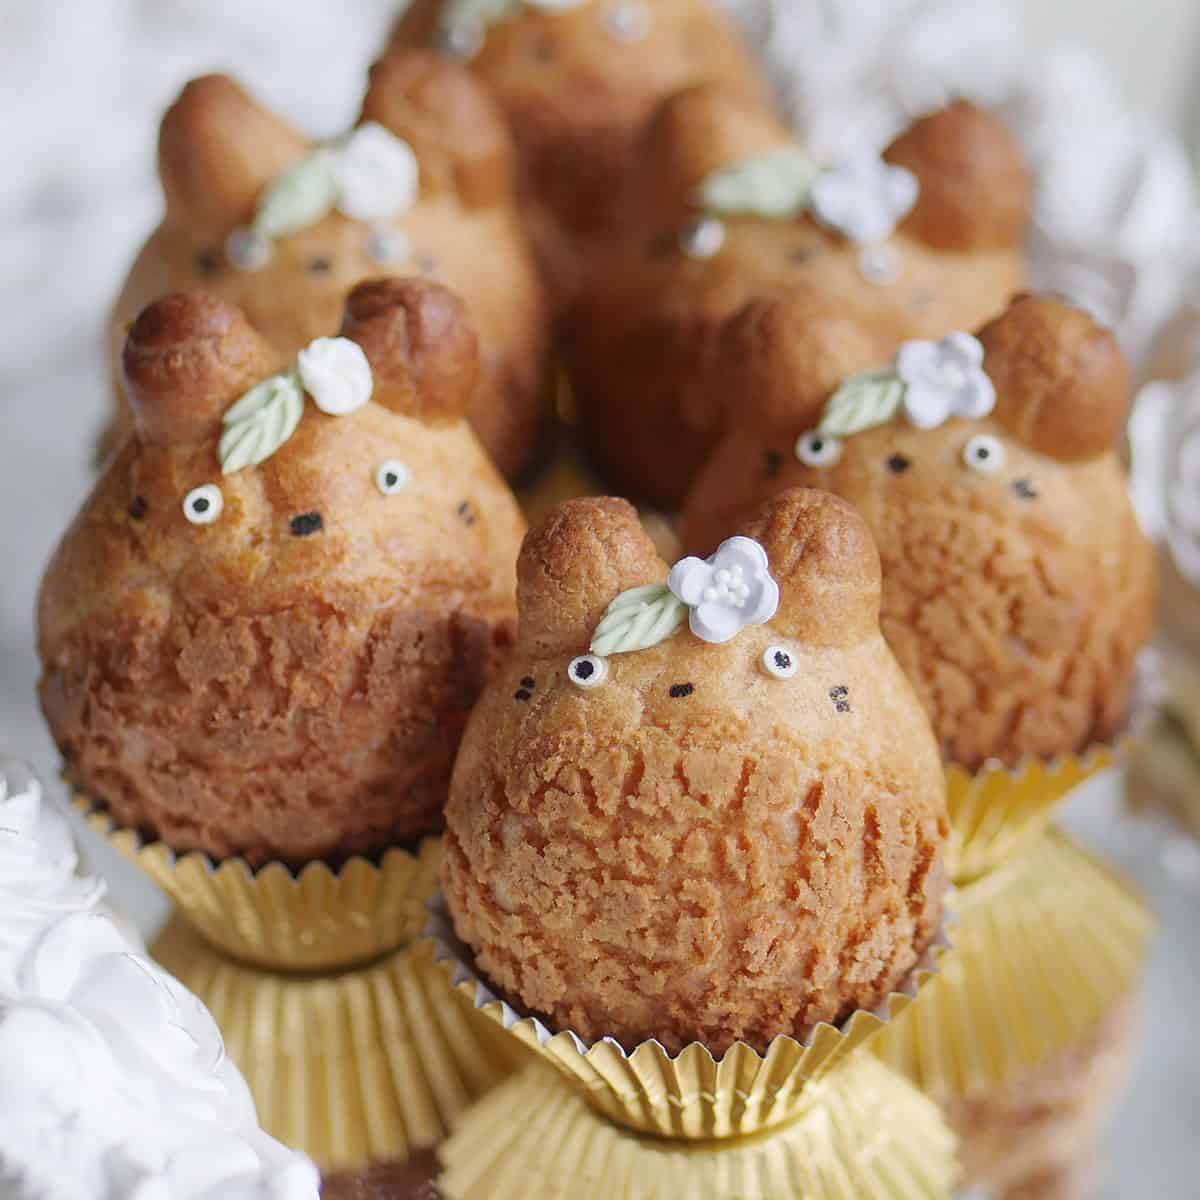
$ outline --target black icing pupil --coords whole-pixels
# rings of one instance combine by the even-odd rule
[[[385,475],[385,481],[388,487],[392,487],[396,486],[399,480],[397,474],[389,471]]]
[[[583,660],[577,664],[575,669],[576,677],[585,681],[592,677],[595,672],[595,666],[591,661]]]
[[[290,523],[290,531],[293,536],[302,537],[309,536],[318,532],[323,528],[323,519],[321,514],[314,512],[293,517]]]
[[[773,657],[775,665],[782,670],[791,669],[792,661],[789,655],[783,651],[776,651]]]
[[[990,455],[990,450],[985,446],[978,446],[975,452],[976,458],[982,461],[986,460]]]
[[[813,453],[818,454],[821,452],[824,447],[824,443],[822,439],[818,438],[814,438],[810,443],[810,448]]]
[[[203,514],[209,510],[210,506],[210,500],[204,497],[199,497],[193,501],[193,508],[196,513]]]

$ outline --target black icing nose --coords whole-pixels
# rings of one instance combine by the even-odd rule
[[[671,686],[669,690],[669,694],[671,698],[684,698],[691,695],[694,691],[694,684],[690,683],[678,683]]]
[[[323,528],[323,518],[321,514],[316,512],[312,512],[292,517],[290,524],[290,533],[296,537],[306,537],[320,532]]]

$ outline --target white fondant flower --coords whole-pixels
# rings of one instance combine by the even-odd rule
[[[917,428],[926,429],[937,427],[951,417],[978,418],[988,415],[993,409],[996,397],[993,383],[982,368],[984,352],[979,340],[968,334],[957,331],[939,341],[910,341],[901,346],[896,359],[896,370],[905,387],[903,403],[908,420]]]
[[[419,165],[411,146],[378,123],[368,121],[350,134],[333,157],[333,172],[338,191],[336,204],[340,212],[354,220],[373,222],[391,219],[408,210],[418,197]]]
[[[347,338],[327,337],[317,339],[297,355],[297,369],[303,386],[321,411],[334,416],[349,415],[365,405],[371,397],[373,386],[371,367],[361,346]]]
[[[891,165],[873,154],[852,159],[819,175],[811,187],[811,208],[817,220],[857,243],[872,244],[886,240],[916,203],[919,187],[916,176],[905,168]]]
[[[744,626],[761,624],[771,619],[778,607],[780,589],[770,574],[766,551],[753,539],[737,536],[724,541],[708,561],[690,556],[675,564],[668,577],[668,588],[690,611],[689,624],[693,633],[706,642],[721,643],[731,640]]]

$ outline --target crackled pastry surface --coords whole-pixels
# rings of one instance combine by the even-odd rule
[[[346,292],[362,280],[393,276],[432,279],[448,287],[464,299],[480,341],[481,372],[468,403],[468,417],[483,443],[506,475],[518,474],[531,464],[543,436],[548,319],[545,299],[515,203],[513,147],[501,113],[469,72],[426,53],[395,54],[373,68],[359,123],[374,123],[409,147],[415,157],[417,191],[410,206],[388,218],[352,219],[336,209],[271,240],[264,260],[249,267],[232,259],[230,248],[250,225],[271,185],[320,149],[223,75],[191,81],[162,120],[158,162],[166,203],[163,222],[140,251],[113,311],[111,341],[114,364],[118,364],[127,328],[145,306],[168,292],[199,288],[241,307],[252,325],[284,356],[317,337],[336,333]]]
[[[749,306],[727,338],[721,378],[744,383],[743,403],[730,407],[728,432],[689,495],[684,516],[684,545],[705,554],[771,493],[797,485],[827,488],[851,502],[869,523],[883,560],[882,630],[931,715],[945,758],[973,768],[992,756],[1013,764],[1028,756],[1053,757],[1115,734],[1127,718],[1136,654],[1148,637],[1154,596],[1153,555],[1137,524],[1115,452],[1128,401],[1126,367],[1114,339],[1082,313],[1049,299],[1022,297],[980,331],[984,370],[995,388],[995,408],[980,419],[952,416],[934,428],[918,429],[902,416],[843,439],[836,462],[816,466],[799,461],[798,439],[817,425],[838,373],[841,326],[831,323],[827,337],[809,311],[785,300]],[[994,447],[988,470],[975,469],[965,459],[980,439]]]
[[[624,500],[568,501],[527,536],[518,565],[520,632],[511,662],[486,689],[465,736],[449,798],[444,888],[459,936],[474,948],[481,970],[517,1003],[588,1039],[611,1034],[628,1047],[653,1036],[673,1050],[698,1039],[718,1054],[739,1038],[763,1049],[776,1034],[803,1036],[815,1025],[879,1003],[907,974],[936,931],[945,881],[937,856],[947,830],[938,753],[919,703],[878,634],[879,561],[864,523],[836,497],[796,490],[775,498],[740,528],[764,548],[782,595],[777,615],[718,646],[684,628],[652,648],[610,655],[594,669],[607,676],[597,687],[574,682],[598,621],[618,592],[662,581],[667,571]],[[785,652],[792,675],[778,679],[763,669],[766,652]]]
[[[511,641],[515,559],[523,527],[514,500],[462,416],[476,373],[475,340],[460,302],[435,284],[396,281],[361,285],[349,297],[342,333],[364,350],[374,385],[371,401],[347,415],[329,415],[308,401],[293,435],[264,462],[225,475],[217,452],[223,417],[238,398],[285,364],[236,308],[198,293],[172,295],[154,304],[133,324],[123,362],[135,429],[58,546],[42,584],[38,615],[42,705],[75,782],[124,823],[159,835],[175,849],[296,862],[372,851],[439,827],[452,762],[466,717],[490,669]]]

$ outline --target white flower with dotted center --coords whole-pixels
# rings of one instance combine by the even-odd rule
[[[297,355],[297,373],[304,388],[321,412],[339,417],[355,412],[369,401],[373,388],[371,367],[361,346],[349,338],[317,338]]]
[[[953,417],[977,419],[991,414],[996,398],[994,385],[983,369],[984,350],[979,341],[970,334],[959,332],[949,335],[940,341],[910,341],[901,346],[896,359],[896,372],[904,386],[903,407],[910,423],[919,429],[932,429]]]
[[[779,601],[779,587],[770,574],[767,554],[754,539],[738,536],[726,540],[708,560],[691,557],[683,559],[672,568],[668,578],[669,591],[689,609],[689,626],[696,636],[707,642],[717,644],[728,641],[746,626],[762,624],[774,617]]]

